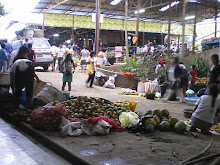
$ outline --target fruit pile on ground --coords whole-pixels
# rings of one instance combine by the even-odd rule
[[[30,115],[32,112],[31,110],[20,110],[13,112],[9,114],[11,119],[14,121],[12,122],[21,122],[30,123],[31,122]]]
[[[172,130],[178,133],[184,133],[186,130],[186,126],[184,122],[180,121],[176,118],[175,117],[171,117],[169,111],[166,109],[161,109],[163,110],[158,109],[157,110],[149,111],[144,114],[147,115],[153,115],[153,118],[147,119],[144,124],[145,124],[145,130],[146,128],[148,132],[152,132],[154,128],[157,128],[162,131],[167,131]]]
[[[68,100],[65,101],[61,104],[64,104],[66,109],[66,118],[71,119],[73,118],[86,119],[90,117],[106,116],[107,117],[113,120],[118,124],[120,124],[119,119],[119,115],[123,112],[127,111],[128,109],[127,110],[124,106],[118,105],[114,103],[104,99],[98,98],[92,98],[85,96],[81,96],[77,97],[73,97]]]

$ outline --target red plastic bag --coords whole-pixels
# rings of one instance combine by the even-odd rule
[[[65,114],[65,107],[64,105],[54,106],[50,105],[52,104],[48,104],[44,106],[43,107],[36,110],[31,113],[31,123],[34,127],[38,129],[42,129],[48,131],[53,131],[57,130],[62,121],[62,119]]]
[[[115,132],[120,132],[124,130],[123,127],[119,126],[118,126],[116,122],[104,116],[100,116],[102,117],[97,117],[86,119],[88,120],[84,120],[81,122],[89,124],[96,124],[99,120],[103,120],[107,122],[112,126],[112,130]]]

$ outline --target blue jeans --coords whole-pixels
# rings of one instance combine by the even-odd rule
[[[6,72],[7,70],[7,60],[5,60],[1,59],[0,62],[0,72],[1,72],[3,68],[3,72]]]

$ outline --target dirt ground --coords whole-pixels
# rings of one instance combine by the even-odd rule
[[[66,149],[71,151],[79,157],[92,164],[126,165],[137,164],[144,165],[148,164],[161,165],[173,164],[189,157],[200,152],[209,143],[211,139],[214,139],[214,145],[209,151],[209,153],[215,153],[220,152],[220,137],[217,135],[207,136],[197,133],[198,137],[197,139],[188,134],[181,135],[171,132],[164,132],[156,131],[150,134],[146,134],[138,137],[125,131],[121,133],[115,133],[111,132],[109,136],[100,136],[94,137],[84,136],[72,138],[73,137],[67,137],[61,140],[58,135],[46,134],[53,140],[66,148]],[[123,99],[134,100],[139,102],[137,106],[136,111],[142,112],[160,108],[165,108],[169,110],[172,116],[174,116],[182,120],[188,120],[183,115],[183,109],[193,109],[195,104],[189,102],[185,104],[177,102],[170,102],[165,103],[159,100],[149,100],[142,98],[130,96],[125,96],[117,95],[118,92],[121,92],[121,88],[109,89],[97,86],[93,88],[88,88],[84,85],[87,78],[87,74],[77,72],[73,74],[73,79],[71,95],[82,96],[101,97],[113,101],[117,101]],[[46,72],[38,71],[37,74],[42,81],[49,82],[59,89],[61,89],[62,81],[62,74],[57,72]],[[177,158],[171,155],[174,150],[178,153]],[[99,148],[104,146],[106,152],[103,153]],[[152,152],[151,147],[155,148],[157,152]],[[206,162],[203,164],[210,164]]]

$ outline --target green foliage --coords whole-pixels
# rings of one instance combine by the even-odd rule
[[[145,78],[148,77],[149,79],[153,79],[155,78],[155,74],[154,71],[153,71],[149,69],[133,68],[132,66],[128,66],[127,64],[123,65],[120,65],[122,71],[125,71],[135,73],[133,74],[137,77]]]
[[[144,78],[148,77],[149,79],[153,79],[155,78],[155,74],[154,69],[152,70],[153,69],[149,69],[137,68],[138,63],[139,64],[144,64],[144,60],[148,58],[147,57],[144,59],[139,59],[136,61],[135,59],[131,59],[129,60],[130,64],[130,67],[128,64],[122,65],[120,65],[121,70],[124,71],[135,73],[133,74],[137,77]],[[152,57],[152,60],[149,55],[148,59],[148,61],[150,57],[150,61],[154,62]],[[128,63],[127,62],[127,60],[126,58],[124,62]]]
[[[209,69],[208,65],[204,62],[204,60],[200,57],[201,58],[197,58],[193,60],[192,65],[195,65],[195,69],[197,77],[206,77],[208,73]]]
[[[136,68],[137,66],[136,60],[134,59],[130,59],[130,63],[133,68]]]
[[[6,15],[5,14],[5,12],[3,4],[2,6],[0,2],[0,16]]]

